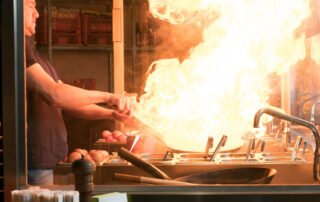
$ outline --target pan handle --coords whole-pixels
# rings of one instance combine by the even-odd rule
[[[170,180],[171,178],[158,168],[152,164],[150,163],[148,163],[139,157],[134,155],[126,149],[122,147],[121,147],[118,152],[118,155],[122,158],[126,160],[134,165],[139,168],[145,171],[151,175],[157,178],[161,179]]]
[[[167,180],[154,178],[141,176],[131,175],[118,173],[114,173],[114,179],[117,180],[133,182],[140,183],[152,184],[159,185],[170,185],[183,186],[187,185],[192,186],[198,185],[196,184],[190,183],[173,180]]]

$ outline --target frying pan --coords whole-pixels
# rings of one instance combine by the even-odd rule
[[[203,148],[203,151],[198,149],[187,149],[189,150],[184,149],[184,147],[179,144],[180,145],[168,145],[163,139],[163,135],[162,135],[154,128],[142,120],[135,114],[133,114],[133,117],[128,125],[135,128],[140,131],[145,135],[149,135],[153,137],[159,141],[159,144],[165,145],[166,148],[172,152],[179,153],[192,153],[194,152],[199,153],[204,152],[205,148]],[[221,148],[220,151],[235,151],[241,148],[242,144],[243,145],[242,141],[238,140],[235,139],[232,143],[233,144],[228,144]],[[219,142],[218,141],[214,141],[214,143],[213,147],[218,146],[215,144]],[[205,147],[205,144],[202,146]],[[229,140],[227,143],[230,142]]]
[[[275,169],[258,167],[245,167],[228,169],[199,173],[185,176],[174,179],[172,179],[168,176],[162,171],[155,166],[132,154],[128,150],[121,148],[118,153],[120,157],[125,159],[133,164],[139,168],[147,172],[156,178],[123,174],[115,173],[114,175],[114,179],[134,182],[143,183],[163,185],[193,185],[226,184],[266,184],[270,183],[277,171]]]
[[[188,185],[186,186],[202,185],[225,184],[269,184],[276,173],[275,169],[266,168],[258,167],[243,167],[239,168],[227,169],[215,171],[193,174],[177,178],[168,180],[160,179],[149,177],[130,175],[118,173],[114,173],[114,179],[118,180],[134,182],[141,183],[161,185],[173,185],[180,186]]]

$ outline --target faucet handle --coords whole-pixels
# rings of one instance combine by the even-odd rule
[[[253,151],[254,149],[253,153],[255,154],[259,149],[260,147],[260,152],[263,152],[265,147],[265,140],[259,139],[255,145],[255,149],[254,147]]]
[[[260,150],[262,152],[264,152],[265,148],[265,144],[266,144],[265,140],[262,140]]]
[[[207,142],[205,152],[204,158],[206,159],[208,156],[209,150],[213,147],[214,139],[212,136],[209,136]]]
[[[222,143],[222,145],[220,146],[224,147],[227,141],[227,136],[225,135],[223,135],[221,139]]]
[[[255,146],[255,138],[250,138],[249,141],[247,151],[246,160],[248,161],[252,156],[252,155],[251,151],[254,150]]]
[[[312,105],[310,115],[310,122],[315,125],[315,115],[317,107],[320,102],[320,100],[318,100]]]
[[[254,150],[256,146],[256,139],[254,138],[252,139],[251,150]]]
[[[295,161],[297,156],[298,151],[299,153],[299,148],[302,142],[302,136],[298,136],[296,140],[294,148],[292,152],[291,159],[293,161]]]
[[[282,121],[282,126],[281,124],[283,132],[283,133],[287,134],[285,133],[290,133],[291,131],[291,123],[287,121]]]
[[[163,161],[167,161],[169,157],[173,157],[173,153],[172,152],[168,150],[165,154],[163,158]]]
[[[287,121],[282,121],[281,127],[283,135],[282,133],[282,141],[284,146],[286,150],[290,150],[292,140],[291,133],[291,123]]]
[[[306,142],[305,140],[303,143],[302,155],[304,155],[306,151],[308,144],[307,140]]]
[[[220,140],[210,159],[210,161],[214,161],[215,159],[216,154],[218,153],[221,147],[225,146],[227,140],[227,136],[225,135],[223,135]]]

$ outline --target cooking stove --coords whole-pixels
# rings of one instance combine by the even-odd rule
[[[162,153],[135,153],[134,155],[142,159],[146,162],[154,165],[172,178],[175,178],[196,173],[215,171],[225,169],[247,167],[260,167],[277,169],[277,172],[270,184],[307,184],[314,183],[313,174],[313,145],[308,143],[304,139],[311,141],[310,133],[303,134],[300,130],[296,130],[292,127],[290,137],[290,144],[288,141],[285,134],[277,134],[265,135],[259,138],[247,137],[243,139],[243,143],[241,147],[235,150],[229,151],[218,151],[214,158],[212,158],[214,152],[212,147],[206,154],[206,144],[204,147],[204,152],[172,152],[170,151]],[[124,181],[114,180],[114,174],[119,173],[140,176],[152,177],[151,175],[140,168],[121,158],[117,152],[113,152],[105,161],[97,165],[94,177],[94,183],[98,185],[138,185],[140,184]],[[74,184],[73,175],[71,171],[71,164],[59,164],[54,171],[56,184]]]

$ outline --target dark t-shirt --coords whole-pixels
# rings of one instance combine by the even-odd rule
[[[28,156],[28,169],[50,169],[54,168],[58,161],[62,160],[65,155],[67,155],[67,135],[66,128],[63,121],[61,109],[48,105],[38,94],[27,89],[27,134]],[[43,69],[57,82],[59,78],[53,66],[49,63],[47,59],[40,55],[38,51],[34,47],[32,38],[26,36],[26,63],[27,68],[36,63],[40,64]]]

